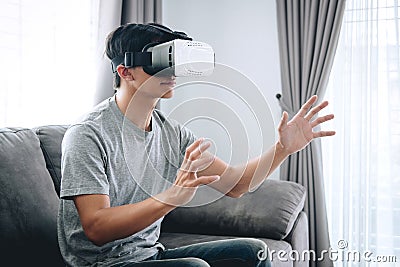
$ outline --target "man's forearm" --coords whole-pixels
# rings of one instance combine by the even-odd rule
[[[276,170],[280,165],[289,155],[289,154],[278,142],[259,157],[249,162],[248,167],[247,165],[248,173],[245,171],[243,179],[245,183],[249,183],[249,190],[251,191],[258,187],[272,172]]]
[[[252,159],[248,162],[244,164],[239,165],[230,167],[221,178],[226,181],[229,179],[232,181],[236,181],[236,185],[226,194],[234,197],[238,197],[248,192],[256,189],[288,156],[289,154],[278,142],[259,157]]]
[[[144,229],[174,209],[174,206],[169,205],[155,198],[149,198],[141,202],[114,207],[106,207],[100,208],[97,206],[99,201],[103,201],[105,198],[97,199],[92,194],[75,198],[75,202],[80,216],[82,225],[87,236],[93,243],[99,246],[112,241],[130,236]]]

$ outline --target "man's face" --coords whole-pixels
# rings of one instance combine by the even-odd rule
[[[131,69],[134,72],[132,73],[135,78],[133,82],[134,87],[137,88],[137,93],[147,95],[156,98],[171,98],[173,95],[173,90],[176,84],[174,76],[159,76],[155,75],[151,76],[144,71],[142,67],[138,67]]]

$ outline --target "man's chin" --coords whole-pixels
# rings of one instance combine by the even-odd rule
[[[160,98],[167,99],[174,97],[173,96],[173,89],[170,90],[165,93],[165,94],[160,97]]]

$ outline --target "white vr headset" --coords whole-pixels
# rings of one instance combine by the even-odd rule
[[[128,68],[142,66],[144,71],[150,75],[172,76],[204,76],[212,74],[215,66],[215,55],[211,46],[202,42],[180,39],[176,39],[171,41],[163,43],[152,43],[145,46],[141,52],[126,52],[123,56],[119,56],[111,60],[113,72],[116,72],[117,66],[121,64]]]

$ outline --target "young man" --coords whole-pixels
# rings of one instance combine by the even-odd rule
[[[284,113],[279,125],[279,139],[274,146],[259,157],[238,166],[231,166],[206,151],[211,145],[202,139],[196,139],[190,130],[167,118],[155,108],[158,99],[172,97],[176,77],[151,76],[140,67],[126,68],[122,62],[115,68],[114,85],[118,90],[115,95],[99,104],[87,117],[67,130],[63,141],[61,199],[58,223],[58,230],[60,249],[67,265],[72,266],[271,266],[266,256],[266,244],[259,240],[246,238],[197,244],[170,250],[164,248],[158,241],[161,222],[164,216],[177,207],[185,204],[192,199],[200,185],[207,185],[231,197],[239,197],[257,186],[291,154],[303,148],[316,137],[335,135],[333,131],[312,132],[314,127],[334,117],[330,115],[311,120],[326,105],[327,101],[309,110],[316,101],[316,95],[310,99],[289,123],[288,114]],[[184,33],[173,32],[161,25],[151,24],[128,24],[119,27],[107,37],[106,55],[112,60],[129,52],[141,51],[145,45],[154,42],[165,42],[179,38],[188,38]]]

